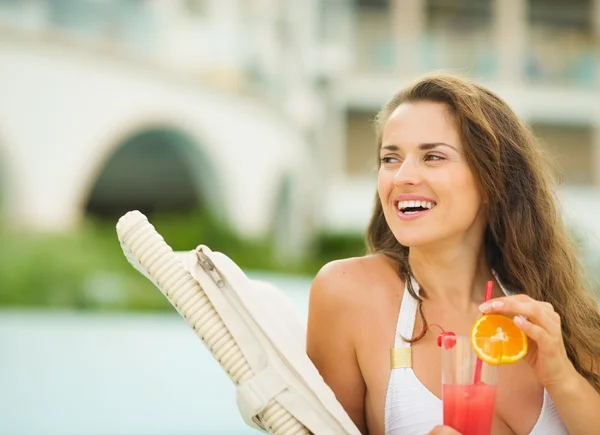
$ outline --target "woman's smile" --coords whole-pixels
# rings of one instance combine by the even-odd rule
[[[393,203],[398,217],[403,220],[409,221],[417,219],[427,215],[431,211],[432,211],[437,204],[435,201],[427,197],[418,195],[399,195],[394,199]]]

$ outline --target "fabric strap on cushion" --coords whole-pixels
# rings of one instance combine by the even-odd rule
[[[268,366],[247,381],[240,383],[237,387],[237,395],[236,400],[239,411],[244,421],[249,425],[258,429],[264,429],[256,424],[255,416],[262,412],[270,401],[287,388],[287,384],[272,367]]]

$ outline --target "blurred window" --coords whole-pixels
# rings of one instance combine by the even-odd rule
[[[600,49],[594,42],[593,17],[593,0],[529,0],[528,20],[529,24],[529,42],[526,69],[527,78],[536,83],[569,84],[583,86],[594,86],[597,64],[594,53]]]
[[[389,8],[390,4],[390,0],[357,0],[357,6],[360,8],[372,8],[383,9],[387,10]]]
[[[532,129],[537,138],[545,145],[550,152],[555,163],[559,171],[559,176],[564,184],[577,185],[591,185],[593,181],[593,127],[589,125],[572,125],[538,122],[532,124]]]
[[[123,46],[139,50],[152,50],[156,33],[155,25],[150,6],[150,2],[146,0],[105,0],[101,1],[89,0],[46,0],[49,25],[61,29],[80,37],[95,38],[111,41]]]
[[[388,73],[394,71],[395,61],[395,42],[392,33],[392,25],[390,9],[390,2],[382,0],[359,0],[357,4],[355,23],[355,46],[356,66],[359,71],[373,73],[386,72]]]
[[[496,67],[493,44],[492,0],[426,0],[426,33],[423,51],[423,64],[426,70],[437,69],[447,69],[485,78],[493,76]]]
[[[377,169],[377,147],[374,129],[373,128],[373,120],[376,114],[375,112],[366,111],[358,109],[352,109],[347,112],[346,119],[346,174],[350,176],[359,176],[371,173],[372,175]]]

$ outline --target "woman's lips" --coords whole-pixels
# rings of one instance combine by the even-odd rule
[[[409,213],[405,213],[400,210],[397,207],[395,208],[397,216],[402,220],[409,221],[421,218],[433,210],[433,208],[431,209],[425,209],[414,212]]]

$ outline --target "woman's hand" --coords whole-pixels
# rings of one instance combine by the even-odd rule
[[[560,316],[556,312],[550,303],[537,301],[526,295],[515,295],[493,299],[480,305],[480,311],[486,314],[494,313],[514,316],[514,323],[530,338],[528,352],[525,360],[532,366],[538,379],[543,386],[547,387],[562,382],[575,372],[574,368],[567,355],[563,341]]]
[[[448,426],[443,426],[439,425],[433,428],[433,430],[427,435],[461,435],[459,432],[452,428]]]

